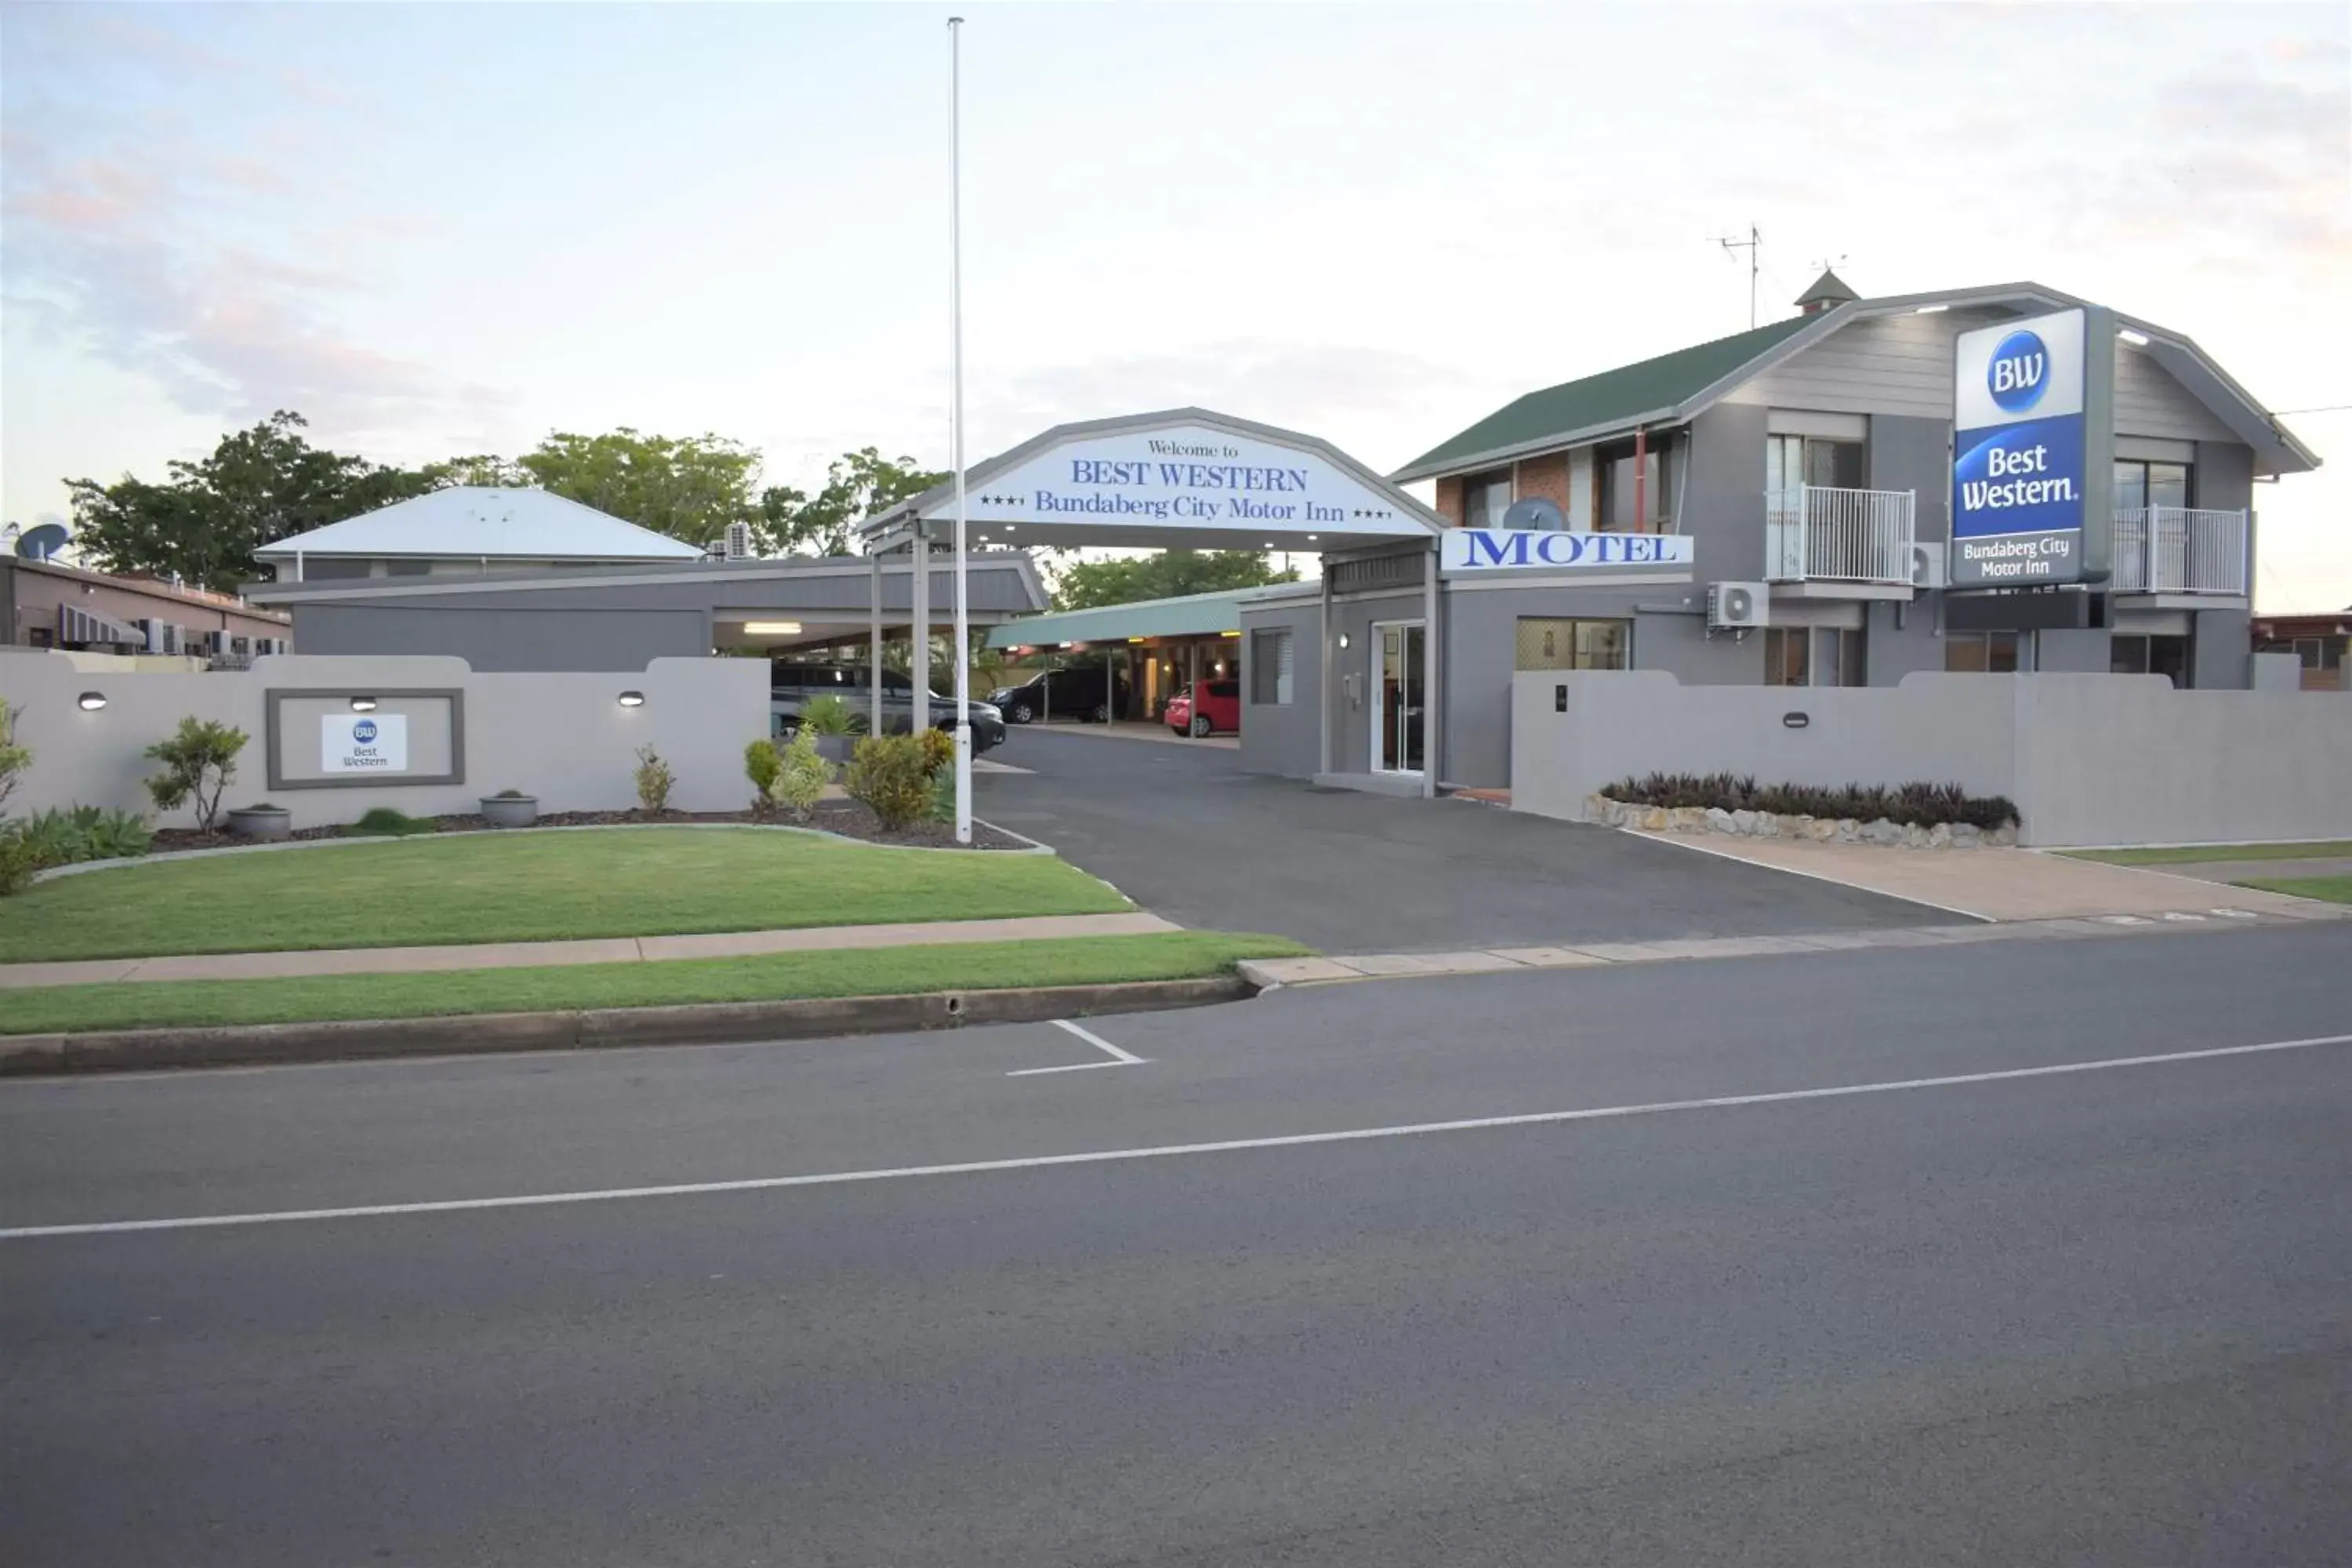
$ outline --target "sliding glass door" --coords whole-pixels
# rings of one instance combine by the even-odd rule
[[[1372,739],[1370,765],[1375,772],[1417,773],[1423,771],[1425,660],[1424,623],[1417,621],[1377,623],[1372,626],[1373,684],[1379,698]]]

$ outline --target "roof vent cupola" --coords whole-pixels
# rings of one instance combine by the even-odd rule
[[[1818,279],[1793,302],[1804,315],[1820,314],[1844,303],[1855,300],[1860,297],[1831,269],[1825,268]]]

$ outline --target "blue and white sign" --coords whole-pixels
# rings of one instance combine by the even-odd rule
[[[1955,424],[1950,576],[1953,586],[2036,586],[2079,581],[2084,574],[2084,536],[2088,487],[2084,431],[2086,324],[2084,310],[2076,309],[1960,334],[1955,342]]]
[[[1695,561],[1694,542],[1688,536],[1625,532],[1461,529],[1449,529],[1441,537],[1440,574],[1452,577],[1517,572],[1614,575],[1643,569],[1669,569],[1687,574]]]
[[[321,771],[330,774],[372,773],[402,773],[409,771],[406,715],[396,714],[329,714],[321,718]]]

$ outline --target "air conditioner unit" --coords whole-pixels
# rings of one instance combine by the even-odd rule
[[[750,524],[740,521],[727,524],[723,546],[725,558],[730,561],[749,559],[752,553]]]
[[[164,626],[160,620],[145,619],[138,623],[145,636],[146,650],[151,655],[164,653],[163,639]]]
[[[1942,589],[1948,586],[1948,545],[1942,542],[1914,542],[1911,548],[1910,580],[1915,590]]]
[[[1706,615],[1708,628],[1743,630],[1765,626],[1769,621],[1769,586],[1762,582],[1718,582],[1707,586]]]

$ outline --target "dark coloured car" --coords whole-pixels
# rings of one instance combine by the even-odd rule
[[[839,663],[777,660],[772,662],[771,733],[781,740],[797,731],[803,705],[824,695],[838,697],[850,710],[854,728],[862,732],[870,727],[873,701],[870,676],[866,667]],[[886,732],[905,733],[912,726],[913,686],[907,674],[886,668],[883,672],[883,715]],[[1003,715],[992,704],[974,700],[970,706],[974,753],[985,753],[1005,739]],[[954,727],[954,698],[932,692],[929,706],[930,728],[951,731]]]
[[[1040,672],[1020,684],[1003,687],[990,693],[989,700],[1011,723],[1025,723],[1055,718],[1074,718],[1082,721],[1108,722],[1115,713],[1125,710],[1129,689],[1124,680],[1114,681],[1100,667],[1078,667]]]

